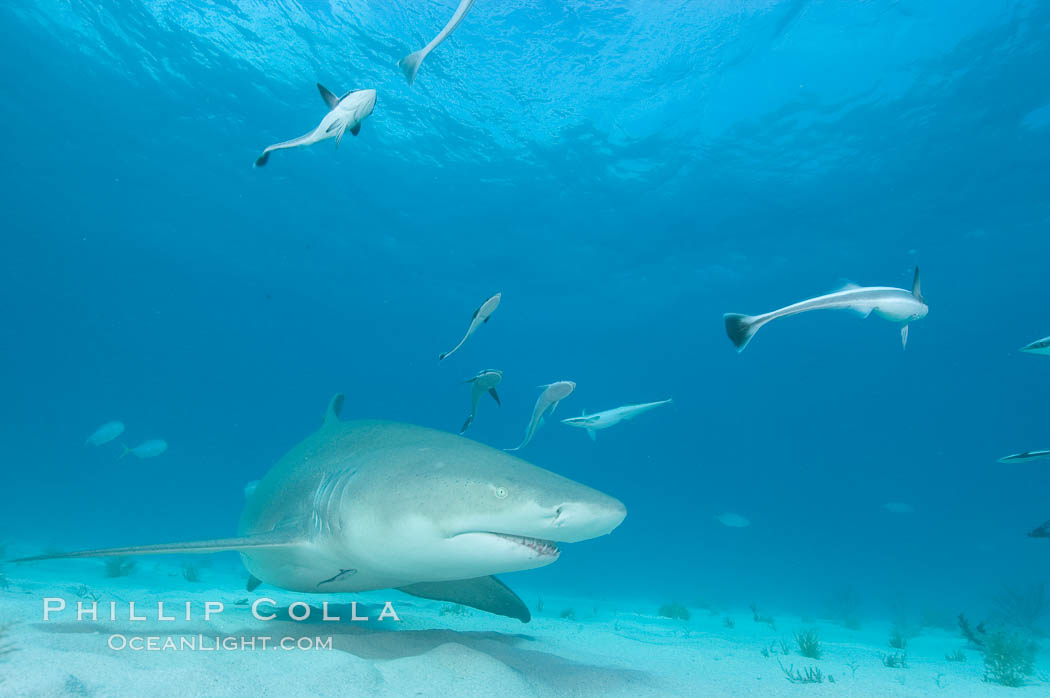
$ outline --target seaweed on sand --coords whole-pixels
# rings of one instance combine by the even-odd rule
[[[562,610],[559,616],[562,619],[574,621],[576,620],[576,614],[574,608],[567,608]]]
[[[945,654],[945,660],[952,662],[966,662],[966,655],[961,648],[954,651],[954,652]]]
[[[824,679],[824,674],[820,668],[814,666],[806,667],[804,671],[800,669],[796,670],[793,664],[788,667],[784,667],[783,663],[778,658],[778,663],[789,682],[797,684],[822,683]],[[828,676],[829,681],[833,682],[832,676]]]
[[[672,602],[662,605],[659,609],[658,614],[662,617],[687,621],[690,619],[690,613],[684,605],[677,602]]]
[[[891,629],[891,631],[888,643],[890,647],[901,650],[905,650],[908,643],[908,638],[906,633],[899,625],[894,625]]]
[[[987,635],[983,650],[985,669],[984,681],[991,682],[1010,687],[1019,687],[1024,685],[1026,678],[1034,673],[1034,658],[1038,647],[1034,641],[1018,632],[1000,630]]]
[[[765,615],[761,615],[758,610],[757,604],[751,603],[749,607],[753,614],[753,620],[757,623],[764,623],[770,626],[774,630],[776,630],[775,620],[771,616]]]
[[[9,624],[0,624],[0,663],[6,661],[7,657],[18,649],[14,644],[7,639],[10,626]],[[4,677],[0,675],[0,684],[4,683]]]
[[[1031,635],[1040,635],[1044,634],[1041,622],[1050,612],[1050,595],[1044,582],[1015,588],[1005,585],[993,599],[992,617],[997,625],[1013,626]]]
[[[983,623],[978,624],[976,630],[972,628],[968,620],[961,612],[958,617],[958,622],[960,630],[963,636],[973,648],[983,648],[985,643],[983,638],[986,634]]]
[[[182,565],[182,575],[187,581],[195,583],[200,581],[201,579],[200,569],[198,565],[190,562],[187,562]]]
[[[884,655],[882,660],[884,665],[889,668],[897,668],[904,669],[908,668],[907,659],[907,655],[903,652]]]
[[[820,659],[823,653],[819,636],[819,631],[814,628],[803,631],[795,631],[794,638],[799,649],[799,653],[804,657],[815,659]]]
[[[854,588],[850,586],[846,586],[835,592],[832,596],[829,603],[829,611],[832,617],[839,619],[844,627],[853,630],[861,629],[861,624],[859,615],[860,601],[859,596]]]
[[[132,573],[136,566],[136,562],[130,558],[124,557],[111,557],[104,560],[104,573],[107,578],[116,578],[128,576]]]

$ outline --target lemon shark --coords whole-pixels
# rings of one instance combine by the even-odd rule
[[[452,17],[442,30],[427,44],[423,48],[404,57],[398,64],[402,70],[409,85],[413,84],[417,73],[422,62],[430,52],[445,40],[460,24],[475,0],[461,0]]]
[[[479,401],[486,392],[501,406],[500,399],[495,387],[502,381],[502,371],[486,369],[480,372],[474,377],[467,381],[472,384],[471,393],[471,410],[470,414],[464,423],[459,433],[463,434],[474,421]]]
[[[564,424],[585,429],[592,440],[596,440],[596,431],[608,428],[665,404],[672,403],[671,399],[661,401],[631,405],[627,405],[588,415],[584,412],[582,416],[569,418],[561,420]]]
[[[266,166],[271,152],[278,150],[307,146],[334,137],[337,148],[347,130],[355,137],[360,132],[361,122],[373,112],[377,94],[375,89],[354,90],[338,97],[318,82],[317,87],[329,110],[318,126],[310,132],[297,138],[268,146],[254,163],[256,167]]]
[[[440,355],[439,360],[443,360],[455,353],[480,326],[488,322],[490,317],[498,307],[501,299],[501,293],[498,293],[488,299],[478,308],[474,311],[471,322],[466,333],[457,345],[451,350]]]
[[[518,596],[492,575],[542,567],[559,559],[558,543],[573,543],[608,534],[624,520],[627,510],[617,499],[487,446],[456,435],[413,425],[381,421],[340,421],[341,395],[333,397],[320,428],[285,454],[254,487],[248,488],[237,537],[199,541],[91,550],[26,558],[18,561],[156,554],[238,551],[252,577],[250,589],[262,582],[290,591],[328,593],[395,588],[415,596],[461,604],[528,622],[531,614]]]
[[[921,293],[919,271],[916,266],[911,291],[890,287],[863,287],[853,284],[848,284],[836,292],[802,301],[767,313],[754,316],[732,313],[724,314],[724,320],[727,334],[739,352],[743,351],[755,333],[768,322],[775,319],[813,310],[828,309],[851,310],[866,318],[873,312],[884,319],[903,324],[901,331],[902,345],[906,347],[910,322],[924,318],[929,311]]]

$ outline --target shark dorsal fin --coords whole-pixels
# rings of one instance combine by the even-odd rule
[[[340,100],[336,95],[319,83],[317,83],[317,87],[323,100],[329,108],[329,110],[335,109]]]
[[[336,394],[331,399],[325,414],[322,426],[325,427],[340,423],[339,417],[344,401],[344,394]]]
[[[924,299],[921,292],[919,267],[916,266],[914,273],[912,288],[912,292],[913,296],[921,301]]]

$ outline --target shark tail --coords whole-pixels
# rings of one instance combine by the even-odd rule
[[[409,85],[412,86],[420,66],[427,53],[424,48],[406,56],[399,61],[398,65],[401,69]]]
[[[751,316],[734,313],[725,313],[724,318],[727,335],[739,352],[743,351],[753,336],[766,321],[762,316]]]
[[[294,544],[297,538],[282,531],[272,531],[242,537],[163,544],[97,549],[64,553],[54,553],[11,560],[11,562],[32,562],[50,560],[139,555],[166,554],[211,553],[262,548],[280,547]]]

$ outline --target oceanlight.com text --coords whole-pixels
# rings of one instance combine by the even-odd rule
[[[186,651],[209,652],[234,651],[330,651],[332,647],[332,637],[298,637],[198,635],[164,636],[153,636],[114,634],[109,637],[107,644],[110,650],[119,652],[166,651]]]

